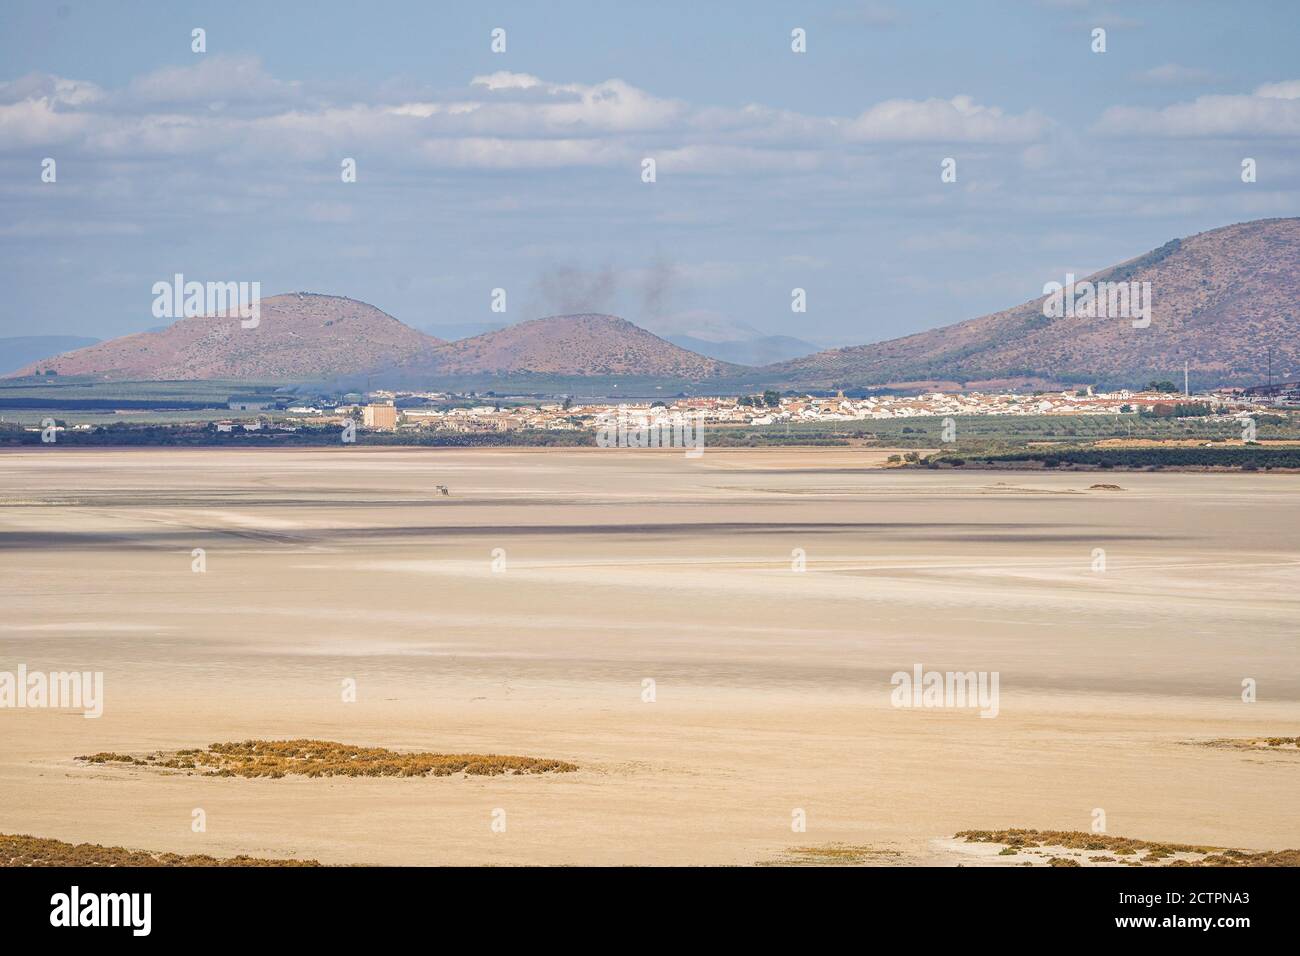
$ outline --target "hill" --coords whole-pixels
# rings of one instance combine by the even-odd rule
[[[1154,378],[1172,378],[1188,361],[1193,385],[1254,384],[1265,379],[1268,349],[1272,346],[1274,380],[1300,376],[1300,218],[1252,221],[1220,228],[1178,240],[1078,281],[1150,282],[1152,308],[1150,326],[1136,329],[1128,318],[1066,316],[1051,319],[1044,315],[1044,296],[1004,311],[922,333],[874,344],[825,351],[761,369],[764,380],[803,387],[841,387],[926,382],[1041,382],[1140,385]],[[1046,277],[1063,283],[1064,276]]]
[[[38,369],[55,371],[60,375],[83,375],[114,379],[161,380],[230,379],[286,380],[331,378],[409,362],[430,354],[442,341],[412,329],[373,306],[344,297],[306,293],[293,293],[262,298],[259,326],[245,329],[237,318],[203,316],[181,319],[161,330],[117,338],[29,364],[17,374],[30,374]]]
[[[734,366],[685,350],[619,317],[600,314],[579,314],[541,318],[444,345],[436,350],[430,372],[437,375],[468,375],[522,372],[561,376],[629,376],[699,379],[718,377],[735,370]]]
[[[1300,218],[1244,222],[1181,239],[1077,281],[1133,284],[1151,289],[1150,322],[1137,328],[1128,316],[1044,313],[1045,295],[997,313],[881,343],[823,351],[755,368],[746,363],[790,354],[806,343],[778,336],[763,342],[707,342],[685,330],[675,333],[685,348],[613,315],[562,315],[528,321],[449,343],[416,330],[370,305],[338,296],[297,293],[263,298],[260,326],[245,330],[235,318],[198,317],[180,320],[161,330],[114,339],[27,364],[16,375],[41,370],[118,380],[191,380],[196,379],[315,380],[378,375],[412,386],[458,383],[481,387],[494,379],[528,387],[575,389],[636,379],[650,389],[679,388],[706,381],[718,391],[745,391],[768,386],[800,388],[1042,386],[1056,384],[1142,385],[1153,379],[1176,379],[1187,360],[1193,385],[1258,384],[1265,378],[1271,348],[1274,381],[1300,378]]]

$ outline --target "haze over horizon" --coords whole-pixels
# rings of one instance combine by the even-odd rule
[[[198,281],[261,281],[263,294],[303,290],[357,298],[423,330],[518,322],[558,312],[610,311],[662,335],[785,334],[826,346],[871,343],[971,318],[1029,300],[1070,271],[1082,276],[1181,237],[1243,220],[1300,215],[1300,81],[1293,54],[1300,14],[1293,5],[1012,0],[980,6],[852,2],[736,10],[671,3],[634,11],[571,2],[543,10],[520,4],[436,10],[401,2],[376,7],[231,4],[217,11],[141,3],[150,15],[128,24],[96,4],[11,2],[0,15],[0,165],[5,212],[0,335],[117,336],[153,327],[151,285],[178,272]],[[807,289],[808,313],[790,312],[791,288]],[[490,312],[492,289],[507,289],[508,312]],[[957,182],[939,181],[943,158],[957,159]],[[1107,29],[1107,52],[1091,52],[1092,28]],[[807,53],[792,53],[790,31],[807,30]],[[57,182],[40,181],[43,158],[57,159]],[[1258,181],[1242,183],[1242,158],[1257,160]],[[340,181],[342,159],[356,159],[357,182]],[[656,182],[641,182],[642,158],[657,160]],[[506,29],[506,52],[491,52],[491,30]],[[191,52],[193,28],[206,30],[206,53]]]

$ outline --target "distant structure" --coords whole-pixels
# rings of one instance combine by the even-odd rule
[[[363,425],[368,428],[379,430],[395,430],[397,421],[397,411],[395,406],[391,404],[368,404],[363,407]]]
[[[1300,381],[1287,381],[1245,388],[1241,390],[1243,396],[1263,403],[1281,406],[1291,406],[1300,405]]]

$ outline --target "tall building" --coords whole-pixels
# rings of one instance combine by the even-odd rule
[[[397,410],[393,404],[369,404],[363,407],[363,425],[368,428],[383,430],[395,430],[397,418]]]

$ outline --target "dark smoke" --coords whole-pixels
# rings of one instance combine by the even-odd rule
[[[678,274],[675,265],[662,255],[657,255],[647,270],[645,283],[642,292],[642,317],[649,319],[658,319],[669,311],[671,300],[677,284]]]
[[[611,266],[597,271],[589,272],[570,265],[552,267],[536,281],[533,292],[541,301],[544,315],[610,312],[618,290],[617,275]]]
[[[585,270],[577,266],[567,264],[551,267],[539,276],[532,287],[529,313],[538,316],[564,314],[597,313],[614,313],[621,287],[628,285],[627,276],[610,266],[595,270]],[[628,291],[640,293],[640,314],[625,316],[634,320],[655,320],[670,312],[679,282],[679,272],[675,264],[663,255],[656,255],[644,271],[639,287]]]

